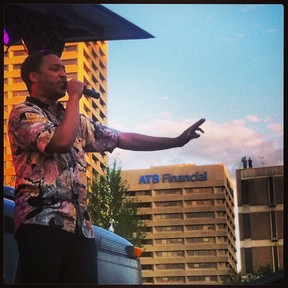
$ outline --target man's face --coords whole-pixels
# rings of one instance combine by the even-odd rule
[[[37,88],[39,93],[52,100],[57,100],[63,97],[66,93],[67,81],[67,77],[65,67],[60,58],[53,54],[43,56],[42,62],[39,73],[37,73]]]

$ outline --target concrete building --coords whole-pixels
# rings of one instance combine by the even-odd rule
[[[139,206],[139,215],[145,222],[148,233],[144,242],[143,253],[141,257],[141,263],[143,271],[142,275],[144,284],[191,284],[222,284],[221,277],[231,268],[237,271],[234,203],[234,193],[229,174],[223,164],[199,166],[188,164],[182,165],[153,167],[149,169],[131,170],[122,171],[122,176],[128,183],[130,196],[134,197]]]
[[[238,200],[239,214],[240,253],[241,257],[242,273],[257,272],[260,266],[270,265],[274,273],[283,268],[284,256],[283,243],[284,226],[283,218],[283,200],[284,196],[283,177],[283,166],[272,166],[270,167],[263,167],[247,169],[242,169],[236,170],[236,180]]]
[[[100,99],[95,99],[86,97],[82,97],[80,104],[80,112],[86,114],[97,122],[107,126],[107,42],[98,42],[66,43],[61,59],[66,66],[66,70],[69,78],[75,77],[86,84],[88,88],[92,88],[100,92]],[[14,186],[15,174],[7,131],[8,117],[13,106],[18,103],[23,102],[28,95],[26,87],[20,76],[20,72],[21,64],[27,56],[23,46],[11,46],[8,51],[4,53],[4,136],[3,143],[4,149],[3,153],[4,163],[4,185]],[[87,173],[87,177],[90,179],[93,173],[103,173],[103,168],[107,166],[107,158],[106,153],[87,153],[87,160],[88,164]],[[61,102],[64,103],[68,100],[66,95]]]

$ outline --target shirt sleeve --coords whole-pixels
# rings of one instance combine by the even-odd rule
[[[46,147],[49,143],[51,139],[54,134],[55,128],[55,124],[45,117],[45,116],[39,108],[31,105],[31,106],[23,104],[16,107],[11,112],[9,119],[9,130],[8,130],[10,141],[14,144],[13,146],[23,150],[37,150],[44,153]]]
[[[120,131],[119,131],[115,129],[109,128],[103,125],[95,123],[93,120],[85,117],[86,125],[86,145],[85,150],[88,152],[102,152],[109,151],[111,154],[116,147],[117,147],[119,135],[120,135]]]

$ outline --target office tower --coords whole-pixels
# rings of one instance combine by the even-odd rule
[[[241,271],[243,274],[248,273],[257,272],[259,268],[269,265],[273,272],[283,269],[283,234],[284,230],[283,211],[283,199],[284,195],[283,178],[283,166],[272,166],[268,167],[264,167],[236,170],[237,189],[239,213],[239,231],[240,237]]]
[[[236,248],[234,202],[234,193],[229,174],[223,164],[201,166],[189,164],[182,165],[154,167],[149,169],[129,170],[122,171],[122,176],[128,185],[128,193],[139,205],[138,215],[145,221],[147,233],[141,258],[141,263],[143,271],[142,275],[144,284],[163,284],[167,285],[188,284],[222,284],[221,277],[231,269],[236,271]]]

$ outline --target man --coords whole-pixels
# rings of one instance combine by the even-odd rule
[[[143,151],[160,150],[183,146],[191,140],[200,136],[196,131],[205,132],[199,127],[206,119],[201,119],[175,138],[163,137],[153,137],[141,134],[122,132],[94,123],[91,119],[79,113],[79,101],[83,95],[84,83],[74,79],[68,81],[64,65],[55,52],[51,51],[41,51],[30,54],[21,65],[21,76],[26,85],[30,95],[25,102],[15,106],[11,112],[9,119],[8,129],[16,175],[15,228],[19,251],[19,262],[21,283],[92,283],[97,284],[97,256],[91,220],[87,212],[87,188],[85,152],[111,152],[117,147],[123,149]],[[69,97],[65,108],[57,101],[67,93]]]

